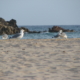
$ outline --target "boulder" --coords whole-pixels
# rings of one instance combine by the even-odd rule
[[[17,23],[16,25],[16,20],[12,19],[9,21],[7,21],[8,25],[9,26],[13,26],[14,28],[18,28]]]
[[[5,33],[9,35],[19,33],[20,31],[20,29],[24,29],[26,31],[24,32],[29,32],[29,30],[28,29],[23,27],[21,28],[18,27],[16,21],[17,20],[11,19],[10,21],[6,21],[2,18],[0,18],[0,35],[1,35]]]
[[[1,24],[4,25],[8,25],[8,23],[2,18],[0,18],[0,26]]]
[[[17,24],[16,20],[12,19],[10,21],[6,21],[2,18],[0,18],[0,35],[4,34],[5,33],[9,35],[12,34],[19,33],[21,28],[22,30],[23,28],[25,32],[32,33],[41,33],[41,31],[31,31],[28,29],[24,27],[20,27],[20,28],[17,26]]]
[[[73,32],[74,30],[65,29],[58,26],[54,26],[51,28],[49,28],[49,32],[59,32],[59,30],[62,30],[64,32]]]

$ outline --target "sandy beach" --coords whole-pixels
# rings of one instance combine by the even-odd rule
[[[0,40],[0,80],[80,80],[80,39],[78,38],[74,39],[23,39],[14,39],[4,40]]]

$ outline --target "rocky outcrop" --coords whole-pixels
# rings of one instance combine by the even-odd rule
[[[6,21],[2,18],[0,18],[0,35],[5,34],[5,33],[9,35],[17,33],[19,33],[21,28],[22,30],[23,28],[25,32],[32,33],[41,33],[41,31],[31,31],[28,29],[24,27],[20,27],[20,28],[17,26],[17,24],[16,20],[12,19],[10,21]]]
[[[4,34],[5,33],[9,35],[12,34],[19,33],[21,28],[18,27],[16,23],[17,23],[16,20],[12,19],[10,21],[6,21],[2,18],[0,18],[0,35]],[[22,27],[26,32],[30,30],[27,29]]]
[[[73,32],[75,30],[64,29],[58,26],[54,26],[51,28],[49,28],[49,32],[59,32],[59,30],[62,30],[64,32]]]
[[[45,31],[31,31],[28,29],[24,27],[18,27],[17,24],[16,20],[12,19],[10,21],[6,21],[2,18],[0,18],[0,35],[4,34],[5,33],[9,35],[17,33],[21,32],[20,31],[20,29],[24,29],[26,31],[24,32],[32,33],[36,33],[47,32]],[[58,32],[59,30],[63,30],[63,32],[73,32],[75,30],[72,30],[64,29],[58,26],[54,26],[51,28],[49,28],[49,32]]]
[[[13,19],[9,21],[6,21],[2,18],[0,18],[0,35],[6,33],[7,34],[11,34],[18,33],[20,29],[18,27],[16,24],[16,20],[13,20]]]

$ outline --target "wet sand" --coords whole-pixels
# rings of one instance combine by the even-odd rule
[[[12,39],[8,40],[0,40],[0,80],[80,80],[80,39],[24,39],[18,40],[20,39]]]

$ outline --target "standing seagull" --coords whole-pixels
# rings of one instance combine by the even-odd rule
[[[24,35],[24,30],[22,29],[21,28],[20,33],[18,33],[12,36],[11,38],[19,38],[19,39],[23,37]]]
[[[61,31],[63,30],[61,30],[58,32],[60,33],[53,37],[58,38],[66,38],[67,40],[67,35],[66,34]]]

